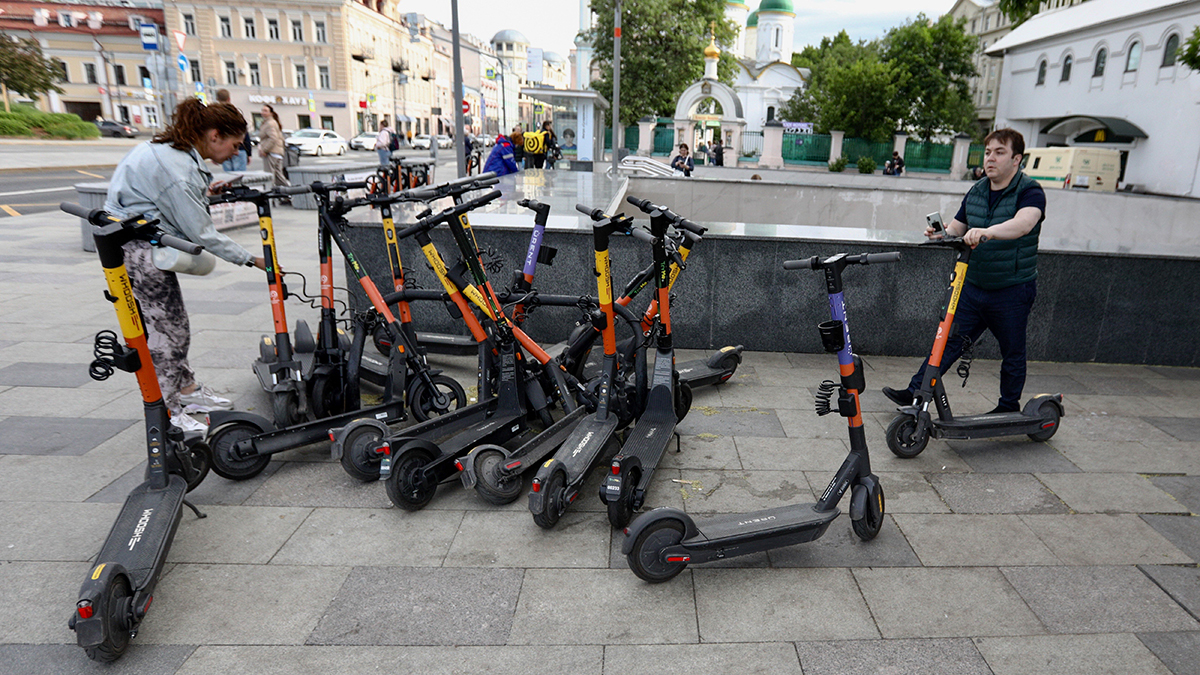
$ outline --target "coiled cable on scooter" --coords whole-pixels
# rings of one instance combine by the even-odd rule
[[[818,416],[823,416],[832,413],[831,399],[834,389],[838,386],[837,383],[831,380],[825,380],[818,386],[818,390],[815,397],[815,411]]]
[[[965,388],[969,376],[971,364],[973,360],[973,351],[974,343],[969,336],[960,334],[960,336],[963,341],[963,350],[955,373],[962,379],[962,387]]]
[[[96,334],[93,351],[95,358],[89,366],[89,375],[93,380],[100,381],[107,380],[115,371],[114,359],[119,350],[118,338],[115,332],[110,330],[103,330]]]
[[[291,289],[288,293],[288,297],[294,297],[314,309],[321,309],[321,296],[308,295],[306,286],[307,282],[306,278],[303,274],[296,272],[283,272],[282,276],[298,276],[301,280],[301,285],[299,293]],[[333,300],[335,306],[342,305],[338,311],[339,317],[338,322],[350,322],[346,316],[350,311],[348,303],[335,297]],[[333,286],[335,291],[341,291],[349,294],[349,290],[345,288]]]

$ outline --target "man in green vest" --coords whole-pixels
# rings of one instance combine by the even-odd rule
[[[1026,332],[1029,313],[1036,296],[1038,238],[1045,213],[1046,197],[1040,185],[1019,170],[1024,150],[1024,139],[1019,132],[1006,128],[993,131],[985,140],[984,177],[973,185],[946,231],[953,236],[960,236],[973,249],[966,279],[955,317],[955,334],[950,337],[941,362],[941,372],[945,374],[963,352],[965,335],[973,344],[987,329],[996,337],[1002,357],[999,401],[992,413],[1018,411],[1026,376]],[[883,387],[883,393],[900,406],[912,405],[913,393],[920,387],[929,360],[925,361],[904,391]],[[928,227],[924,233],[931,238],[941,238],[941,234]]]

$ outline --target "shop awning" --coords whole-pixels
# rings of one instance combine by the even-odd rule
[[[1084,115],[1072,115],[1052,120],[1041,129],[1041,134],[1062,134],[1068,136],[1072,136],[1099,128],[1105,128],[1112,136],[1136,138],[1148,138],[1147,134],[1140,128],[1134,124],[1122,118]]]

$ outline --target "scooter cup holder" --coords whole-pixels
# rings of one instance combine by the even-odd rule
[[[818,327],[823,345],[825,350],[830,353],[836,353],[841,351],[845,346],[844,325],[842,321],[838,320],[831,320],[820,323]]]

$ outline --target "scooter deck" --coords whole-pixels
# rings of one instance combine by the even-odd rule
[[[605,419],[599,420],[595,415],[591,415],[576,427],[571,434],[559,447],[554,458],[565,465],[569,484],[581,483],[615,432],[619,421],[617,415],[610,413]]]
[[[403,401],[398,400],[368,408],[360,409],[321,419],[302,423],[289,427],[264,432],[237,442],[234,448],[235,453],[243,457],[274,454],[329,439],[329,431],[345,426],[358,419],[370,418],[388,424],[405,420],[405,407]],[[214,426],[220,425],[219,417],[212,417]]]
[[[586,408],[580,407],[567,414],[532,439],[522,445],[510,455],[499,469],[502,476],[517,475],[538,463],[553,452],[567,440],[577,427],[589,414]],[[474,472],[474,461],[463,462],[464,469],[461,476],[464,487],[473,488],[478,479]]]
[[[934,438],[965,439],[983,438],[1026,434],[1040,432],[1044,417],[1026,415],[1021,412],[982,414],[954,418],[950,420],[933,420],[933,434]]]
[[[641,475],[636,489],[644,491],[649,484],[654,470],[672,439],[676,422],[670,396],[670,387],[656,387],[651,393],[651,399],[645,412],[631,431],[627,433],[626,440],[617,457],[623,462],[633,459],[641,470]]]
[[[168,485],[161,489],[153,489],[146,481],[130,492],[97,558],[97,563],[119,563],[129,572],[133,589],[145,588],[159,562],[165,559],[181,517],[182,505],[187,487],[186,482],[180,475],[170,474]]]
[[[829,526],[841,513],[838,507],[826,512],[817,511],[813,503],[778,507],[753,513],[723,515],[694,521],[698,533],[694,536],[683,540],[680,545],[692,551],[706,551],[715,554],[705,560],[742,555],[812,541],[822,536]],[[703,562],[694,557],[693,562]]]
[[[458,433],[485,420],[495,409],[498,399],[493,398],[459,408],[445,414],[395,432],[388,440],[395,445],[409,439],[421,439],[437,444]]]

